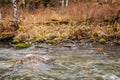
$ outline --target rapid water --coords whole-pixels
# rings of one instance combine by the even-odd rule
[[[105,44],[105,45],[89,43],[75,43],[77,44],[70,43],[52,44],[53,45],[49,44],[42,43],[32,44],[30,48],[22,49],[16,49],[13,47],[11,47],[7,44],[0,43],[0,80],[120,80],[120,46],[118,46],[111,44]]]

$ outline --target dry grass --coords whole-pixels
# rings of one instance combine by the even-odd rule
[[[81,2],[82,3],[77,3],[77,7],[76,4],[73,4],[68,7],[63,8],[59,8],[57,11],[53,9],[48,8],[46,9],[38,9],[33,11],[25,10],[27,9],[21,10],[21,9],[18,11],[19,15],[19,28],[16,35],[15,33],[15,35],[14,39],[24,40],[31,41],[40,41],[51,40],[55,38],[67,39],[69,38],[73,39],[92,38],[106,37],[106,38],[115,36],[120,37],[119,32],[120,34],[120,26],[118,23],[117,25],[118,31],[116,32],[112,29],[112,25],[106,24],[108,25],[104,25],[103,23],[105,19],[106,20],[111,21],[116,15],[118,10],[120,10],[119,6],[113,6],[106,4],[101,5],[95,2],[96,3],[90,3],[92,2],[87,3]],[[12,13],[11,8],[10,8],[5,11],[3,11],[3,21],[4,19],[3,25],[9,27],[13,21],[13,16],[12,18],[13,11]],[[64,24],[60,24],[61,21],[67,21],[68,23],[67,25],[63,23]],[[54,19],[57,23],[58,24],[54,23]],[[2,9],[5,10],[5,9],[6,8]],[[10,28],[5,28],[8,29]],[[101,25],[102,23],[102,27]]]

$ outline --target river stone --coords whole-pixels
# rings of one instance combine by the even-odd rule
[[[23,57],[25,58],[20,59],[15,61],[14,65],[19,64],[21,64],[32,63],[30,62],[35,63],[40,62],[44,62],[44,63],[50,60],[51,58],[49,56],[45,55],[36,55],[32,54],[28,54]]]
[[[104,80],[120,80],[120,78],[117,76],[111,73],[107,74],[102,76]]]
[[[96,77],[92,79],[89,80],[105,80],[101,77]]]

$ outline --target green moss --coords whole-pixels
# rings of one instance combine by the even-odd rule
[[[62,39],[63,38],[55,38],[52,40],[46,40],[47,43],[51,43],[52,44],[56,43]]]
[[[99,43],[103,44],[107,42],[106,41],[104,38],[101,38],[99,41]]]
[[[18,48],[26,48],[30,47],[30,44],[26,43],[18,43],[18,45],[17,43],[15,47]]]
[[[54,38],[54,41],[59,41],[63,38],[57,37],[59,38]]]
[[[46,40],[46,42],[52,44],[57,42],[53,40]]]
[[[16,44],[22,42],[19,40],[14,40],[10,43]]]

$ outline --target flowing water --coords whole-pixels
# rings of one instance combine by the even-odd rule
[[[51,44],[40,43],[36,44],[32,44],[30,48],[22,49],[16,49],[13,47],[11,47],[7,44],[0,43],[0,80],[120,80],[120,46],[118,46],[111,44],[107,44],[103,45],[95,43],[96,44],[90,43],[77,43],[75,44],[71,43]]]

